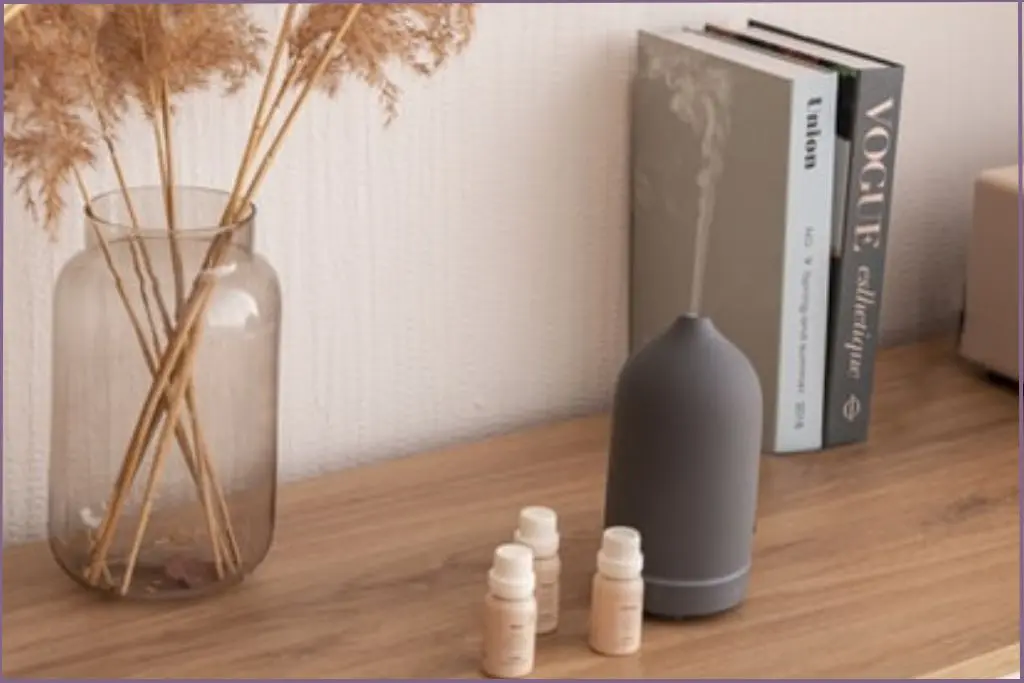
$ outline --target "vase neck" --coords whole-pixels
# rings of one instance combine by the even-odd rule
[[[216,239],[229,239],[236,250],[250,254],[253,248],[255,209],[250,203],[237,213],[234,220],[222,222],[230,194],[221,191],[185,186],[172,187],[169,192],[158,186],[128,188],[126,192],[119,190],[100,195],[91,200],[85,211],[86,244],[92,248],[129,239],[151,242],[174,242],[183,244],[211,246]]]

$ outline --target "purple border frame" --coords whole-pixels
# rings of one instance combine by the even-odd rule
[[[1024,5],[1021,0],[1017,0],[1017,34],[1018,44],[1017,85],[1018,125],[1017,155],[1018,171],[1018,320],[1019,367],[1024,367],[1024,344],[1020,343],[1024,335],[1024,256],[1024,118],[1024,91],[1021,86],[1024,75],[1024,64],[1021,59],[1024,46]],[[1018,387],[1019,433],[1019,444],[1024,441],[1024,378],[1020,378]],[[1018,474],[1020,487],[1024,487],[1024,450],[1019,454]],[[193,4],[217,2],[219,0],[197,0]],[[1024,594],[1024,576],[1022,576],[1019,596]],[[1021,529],[1021,547],[1024,548],[1024,525]],[[275,4],[263,0],[247,4]],[[4,295],[2,282],[0,282],[0,302]],[[1024,505],[1018,496],[1022,516],[1024,516]],[[3,400],[0,394],[0,416],[3,412]],[[727,3],[740,2],[744,0],[718,0]],[[3,475],[3,464],[0,460],[0,480]],[[961,0],[941,0],[945,2],[959,2],[967,4]],[[172,0],[165,4],[186,4]],[[3,254],[3,244],[0,240],[0,258]],[[822,0],[796,0],[800,2],[813,2]],[[1021,561],[1024,566],[1024,550],[1021,551]],[[1024,612],[1024,597],[1021,597],[1021,607]],[[80,0],[71,0],[70,4],[79,4]],[[3,341],[0,337],[0,351],[3,351]],[[0,562],[0,580],[2,580],[2,562]],[[426,679],[393,679],[398,680],[430,680]],[[0,595],[0,611],[2,611],[2,595]],[[0,261],[0,276],[4,270]],[[0,423],[0,437],[4,433]],[[4,494],[0,490],[0,504]],[[119,5],[125,0],[114,0]],[[539,679],[544,680],[570,680],[566,679]],[[602,0],[601,4],[613,4]],[[3,678],[0,673],[1,680],[17,680]],[[0,54],[0,65],[4,58]],[[2,538],[2,527],[0,527],[0,538]],[[0,521],[3,514],[0,507]],[[0,93],[0,104],[3,97]],[[0,197],[0,208],[3,201]]]
[[[1017,21],[1018,57],[1017,72],[1018,140],[1017,158],[1018,166],[1018,344],[1019,348],[1018,369],[1024,367],[1024,292],[1024,3],[1017,0]],[[1018,379],[1018,447],[1020,451],[1018,455],[1018,502],[1021,516],[1024,517],[1024,503],[1020,498],[1020,491],[1024,484],[1024,449],[1021,445],[1024,440],[1024,401],[1021,396],[1024,392],[1024,379]],[[1024,527],[1019,524],[1020,546],[1020,566],[1024,565]],[[1024,574],[1021,575],[1018,593],[1022,612],[1024,609]]]

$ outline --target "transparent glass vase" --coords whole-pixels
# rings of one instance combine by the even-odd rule
[[[272,543],[276,506],[279,348],[281,309],[279,282],[272,266],[253,251],[255,209],[247,207],[239,221],[219,228],[228,198],[226,192],[177,186],[169,194],[159,187],[143,187],[97,196],[85,212],[86,245],[63,267],[56,285],[53,322],[52,421],[49,484],[49,536],[52,553],[66,573],[85,587],[113,596],[152,599],[206,595],[239,582],[262,562]]]

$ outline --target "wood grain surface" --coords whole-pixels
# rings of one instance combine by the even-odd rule
[[[329,475],[282,489],[277,541],[265,565],[242,587],[212,600],[185,604],[110,604],[88,596],[60,574],[41,543],[3,551],[3,675],[10,677],[187,677],[234,678],[476,677],[485,575],[493,548],[510,537],[520,505],[547,504],[560,511],[563,530],[563,612],[559,631],[538,641],[536,677],[580,678],[817,677],[916,677],[1019,642],[1018,412],[1014,391],[994,387],[953,362],[948,344],[929,344],[886,351],[878,371],[871,443],[828,452],[765,458],[751,593],[744,606],[720,617],[682,623],[646,622],[642,653],[623,659],[602,658],[588,651],[585,634],[590,579],[599,537],[608,424],[604,415],[575,420],[429,454]]]
[[[1014,673],[1020,674],[1020,642],[970,659],[965,661],[922,676],[923,679],[941,679],[982,680],[1003,678]]]

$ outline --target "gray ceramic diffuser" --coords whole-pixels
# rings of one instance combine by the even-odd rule
[[[750,568],[756,508],[763,412],[762,395],[757,373],[744,354],[718,331],[710,319],[684,314],[671,327],[636,353],[621,370],[615,394],[606,496],[605,526],[630,525],[641,532],[645,559],[645,611],[654,617],[681,618],[714,614],[737,606],[745,598]]]
[[[641,532],[644,557],[645,611],[651,616],[682,618],[715,614],[739,605],[746,595],[752,555],[764,410],[761,385],[755,369],[744,353],[720,331],[703,310],[703,293],[710,252],[719,269],[736,245],[715,238],[715,187],[725,165],[720,152],[730,133],[730,83],[727,73],[708,73],[685,62],[656,58],[641,48],[640,65],[647,86],[634,89],[634,149],[660,150],[655,154],[634,154],[633,216],[643,227],[643,253],[692,247],[690,262],[639,259],[634,238],[632,277],[641,266],[667,270],[666,290],[633,300],[631,316],[641,315],[645,321],[660,320],[668,327],[636,351],[621,370],[616,389],[606,487],[605,526],[631,526]],[[677,154],[696,154],[701,167],[697,177],[688,180],[676,171]],[[741,285],[714,293],[714,297],[743,295]],[[679,197],[680,188],[690,181],[699,192]],[[694,224],[687,223],[691,213],[680,208],[692,204]],[[678,147],[677,138],[694,142],[690,147]],[[655,191],[659,177],[666,189]],[[660,71],[669,67],[671,79]]]

